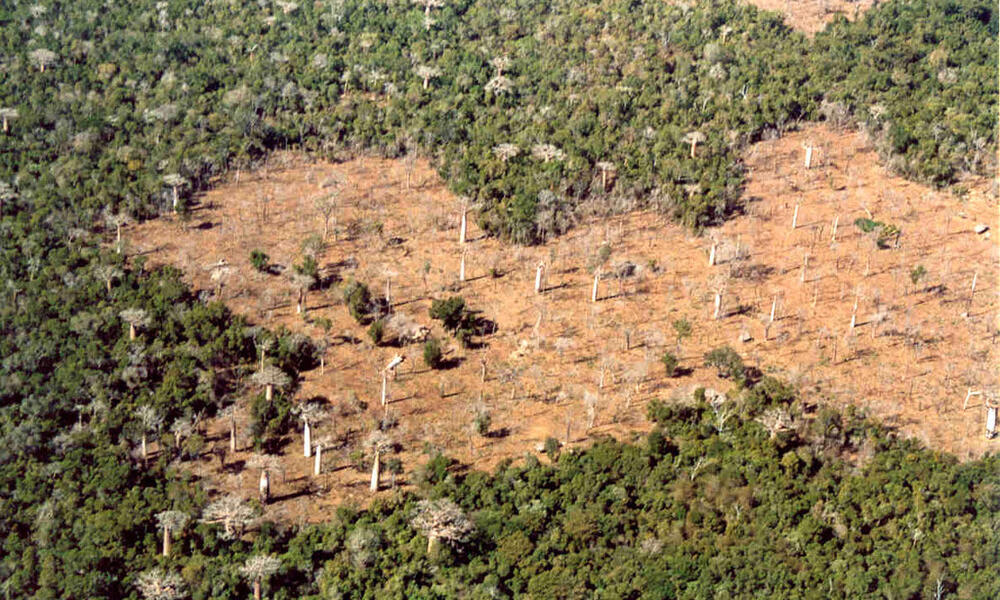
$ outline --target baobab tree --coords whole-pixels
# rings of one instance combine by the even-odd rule
[[[38,67],[41,73],[44,73],[46,68],[57,61],[58,55],[52,51],[44,48],[40,48],[30,52],[28,55],[31,62]]]
[[[511,62],[508,56],[504,55],[499,56],[495,56],[490,60],[490,64],[496,69],[495,76],[498,77],[502,76],[505,70],[510,66]]]
[[[693,131],[686,134],[683,138],[683,142],[690,145],[690,158],[696,158],[696,149],[698,144],[705,142],[707,138],[703,133],[697,131]]]
[[[173,510],[170,510],[157,513],[156,518],[163,531],[162,546],[162,555],[166,557],[170,555],[172,537],[182,531],[190,519],[190,516],[185,512]]]
[[[176,212],[178,211],[179,199],[178,189],[187,185],[188,181],[180,175],[176,173],[171,173],[163,176],[164,183],[172,189],[172,209]]]
[[[513,90],[513,82],[507,77],[502,75],[493,78],[488,81],[484,88],[487,92],[496,96],[506,95]]]
[[[373,458],[370,487],[370,491],[374,492],[378,491],[380,483],[381,460],[383,455],[392,451],[394,447],[394,443],[389,436],[379,430],[374,430],[366,439],[364,445],[372,454]]]
[[[416,67],[415,71],[418,77],[422,78],[423,84],[423,89],[427,90],[430,79],[439,77],[441,74],[441,70],[437,67],[426,65],[421,65]]]
[[[418,502],[415,514],[410,522],[412,526],[428,538],[427,554],[431,554],[436,544],[442,540],[452,544],[458,544],[467,540],[475,530],[474,524],[462,510],[459,506],[449,499],[442,498],[435,500],[423,500]]]
[[[423,6],[424,8],[425,24],[429,18],[430,20],[430,12],[431,8],[440,8],[446,5],[444,0],[410,0],[415,4]],[[429,29],[429,25],[427,28]]]
[[[311,438],[311,424],[324,420],[329,414],[321,405],[313,403],[307,403],[296,407],[295,411],[303,423],[303,457],[310,457],[312,445]]]
[[[545,163],[548,163],[554,160],[563,160],[565,157],[565,153],[554,145],[550,144],[536,144],[532,146],[532,156],[537,159],[541,160]]]
[[[616,169],[614,163],[607,161],[598,161],[595,166],[601,170],[602,182],[602,190],[607,191],[607,178],[608,172],[612,172]]]
[[[136,578],[135,585],[146,600],[179,600],[187,595],[184,581],[179,575],[165,572],[162,568],[156,568],[142,573]]]
[[[9,132],[9,121],[17,119],[19,117],[19,113],[16,108],[4,107],[0,107],[0,119],[2,119],[2,129],[5,134]]]
[[[495,156],[505,163],[509,160],[519,155],[521,151],[517,145],[510,143],[502,143],[493,147],[493,152]]]
[[[235,403],[224,408],[219,414],[220,417],[228,421],[229,428],[229,451],[235,453],[237,449],[236,437],[237,431],[237,422],[238,408]]]
[[[220,537],[227,540],[233,539],[241,534],[252,519],[254,514],[252,507],[241,497],[231,494],[222,497],[207,505],[203,512],[201,521],[210,524],[220,524],[224,527]]]
[[[137,328],[146,326],[152,321],[145,310],[136,308],[131,308],[120,311],[119,315],[129,326],[129,337],[130,341],[135,341]]]
[[[95,275],[105,282],[107,291],[110,296],[112,284],[115,279],[120,279],[124,273],[120,268],[112,264],[99,264],[94,267],[94,271]]]
[[[315,454],[314,457],[314,468],[313,472],[314,476],[319,476],[322,471],[322,456],[323,450],[331,445],[333,440],[331,436],[325,435],[326,436],[321,436],[313,442]]]
[[[162,415],[154,407],[147,405],[142,405],[136,411],[136,416],[139,422],[141,430],[141,453],[144,463],[148,458],[147,435],[150,432],[157,432],[161,429],[164,419]]]
[[[287,386],[291,383],[291,378],[283,371],[279,368],[272,365],[267,365],[251,376],[251,381],[256,385],[265,387],[265,398],[269,403],[273,400],[274,387],[283,388]]]
[[[262,584],[279,570],[281,566],[281,562],[276,556],[268,554],[269,555],[256,555],[249,558],[240,569],[242,575],[252,582],[254,598],[256,600],[261,600],[261,592]]]
[[[280,460],[278,456],[267,454],[254,454],[247,462],[248,467],[259,469],[260,474],[258,490],[261,504],[268,504],[270,497],[270,472],[280,468]]]
[[[297,293],[296,314],[304,314],[306,310],[306,302],[308,290],[312,288],[316,283],[316,277],[312,274],[293,271],[289,277]]]
[[[105,222],[107,226],[115,229],[116,233],[116,247],[117,253],[121,254],[122,242],[122,228],[126,225],[130,224],[133,220],[125,213],[112,213],[106,211],[104,217]]]

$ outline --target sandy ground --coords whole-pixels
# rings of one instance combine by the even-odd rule
[[[196,288],[218,292],[213,265],[227,260],[221,297],[233,310],[266,327],[282,325],[321,339],[316,316],[332,320],[325,369],[303,373],[298,398],[324,397],[338,414],[318,426],[318,435],[331,435],[338,447],[325,452],[325,474],[313,479],[297,433],[283,451],[284,475],[273,484],[276,496],[287,499],[268,506],[272,518],[322,520],[342,501],[366,502],[368,475],[348,467],[347,453],[386,415],[399,424],[388,432],[400,445],[404,472],[396,483],[403,485],[426,459],[425,447],[441,448],[473,469],[489,469],[502,459],[536,451],[549,435],[574,445],[604,434],[628,440],[649,430],[645,407],[650,399],[686,396],[697,385],[729,389],[701,360],[706,351],[728,343],[750,364],[794,382],[807,400],[859,405],[909,435],[966,459],[1000,447],[1000,440],[985,441],[983,397],[974,395],[964,408],[966,392],[996,387],[998,274],[997,201],[987,182],[967,181],[968,195],[937,191],[887,174],[859,134],[812,126],[747,150],[749,172],[746,213],[699,237],[651,213],[638,213],[578,226],[568,234],[539,247],[517,248],[483,236],[471,221],[465,247],[466,281],[457,281],[463,249],[458,240],[461,205],[425,163],[369,159],[332,164],[278,154],[264,170],[235,177],[207,193],[187,225],[168,217],[133,227],[125,233],[131,251],[146,254],[150,264],[178,264]],[[296,313],[294,286],[286,275],[256,273],[248,263],[251,249],[262,249],[280,269],[300,260],[302,240],[325,227],[314,201],[339,188],[327,243],[319,259],[322,274],[339,280],[360,279],[381,295],[389,279],[393,309],[426,326],[445,342],[455,367],[435,372],[423,366],[420,344],[375,348],[341,302],[338,287],[308,293],[306,316]],[[462,350],[426,315],[432,299],[458,294],[498,326],[479,349]],[[597,303],[590,302],[593,279],[589,266],[604,242],[612,248],[607,268],[630,261],[638,273],[624,280],[602,279]],[[195,468],[215,487],[255,494],[257,472],[233,468],[224,478],[207,458]],[[852,221],[867,215],[900,228],[899,246],[881,250]],[[678,347],[672,323],[684,317],[693,325],[693,335],[678,346],[684,375],[666,379],[659,356]],[[379,406],[380,367],[398,353],[408,358],[391,384],[388,407]],[[477,405],[492,413],[491,436],[477,436],[470,428]],[[543,294],[533,293],[536,265],[545,263]],[[802,165],[806,143],[815,146],[810,170]],[[369,405],[364,411],[346,409],[353,395]],[[914,285],[909,274],[919,264],[927,273]],[[977,223],[990,225],[990,236],[973,233]],[[720,318],[714,319],[716,292],[721,292]],[[708,266],[712,244],[716,244],[716,265]],[[212,432],[222,435],[224,423],[212,423]],[[229,461],[247,460],[243,451]]]
[[[789,26],[805,33],[811,37],[816,33],[824,29],[828,23],[838,15],[843,15],[849,20],[853,21],[877,3],[873,0],[747,0],[752,4],[760,9],[778,12],[782,15]]]

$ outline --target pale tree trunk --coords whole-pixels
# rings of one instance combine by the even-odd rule
[[[236,427],[235,420],[231,420],[230,424],[229,433],[229,441],[230,451],[234,453],[236,452]]]
[[[311,457],[311,435],[310,426],[308,420],[304,420],[303,441],[303,453],[304,457]]]
[[[692,159],[696,158],[696,154],[697,142],[698,141],[692,140],[691,144],[690,157]]]
[[[110,295],[112,290],[111,291],[111,286],[112,282],[109,278],[106,282],[107,293]]]
[[[262,503],[266,505],[269,500],[270,493],[269,482],[269,477],[266,470],[262,470],[259,482],[259,493]]]
[[[837,215],[833,221],[831,243],[836,243],[836,238],[837,230],[839,222],[839,215]]]
[[[427,555],[431,555],[435,546],[437,541],[437,537],[433,535],[428,535]]]
[[[253,592],[255,600],[261,600],[261,583],[260,579],[255,579],[253,585]]]
[[[173,199],[172,197],[172,207],[175,213],[178,211],[179,198],[176,186],[172,188]]]
[[[382,376],[381,399],[381,406],[385,407],[387,400],[387,376],[384,372]]]
[[[459,282],[465,282],[466,260],[466,254],[464,251],[461,255],[460,267],[459,272]]]
[[[709,261],[709,266],[715,266],[717,247],[717,243],[713,243],[710,250]]]
[[[136,328],[134,324],[130,323],[129,326],[129,331],[130,341],[134,341],[136,337]]]
[[[713,320],[718,320],[720,315],[721,310],[722,298],[722,294],[716,291],[714,302],[714,309]]]
[[[598,297],[598,292],[600,276],[600,268],[594,272],[595,274],[592,289],[591,302],[596,302]]]
[[[148,458],[148,454],[147,437],[146,433],[143,433],[141,439],[141,447],[142,457],[145,462]]]
[[[168,557],[170,555],[171,547],[171,533],[169,527],[163,527],[162,554],[164,557]]]
[[[266,385],[265,396],[267,401],[270,402],[273,400],[273,384],[268,384]]]
[[[775,319],[776,308],[777,304],[777,298],[778,297],[774,296],[772,302],[772,306],[770,312],[769,323],[773,323]]]
[[[376,450],[374,455],[370,486],[370,491],[375,492],[379,490],[380,468],[380,452]]]
[[[536,269],[536,273],[534,289],[535,293],[541,293],[542,289],[542,279],[544,266],[541,262]]]
[[[810,145],[806,147],[805,158],[804,165],[806,169],[810,169],[811,167],[813,152],[813,147]]]
[[[321,472],[322,464],[322,454],[323,448],[322,444],[318,444],[316,448],[314,460],[314,475],[319,476]]]
[[[463,207],[461,219],[460,232],[460,238],[459,240],[460,244],[464,244],[466,242],[467,230],[467,208]]]
[[[3,118],[3,129],[4,133],[8,133],[9,131],[9,126],[8,119],[5,115]]]
[[[796,204],[794,210],[793,214],[793,218],[791,226],[792,231],[793,230],[797,228],[797,219],[799,211],[799,204]]]

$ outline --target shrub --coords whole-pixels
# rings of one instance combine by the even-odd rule
[[[746,369],[741,358],[737,352],[728,346],[723,347],[717,348],[705,354],[705,365],[715,367],[719,376],[723,378],[731,378],[741,387],[746,383]]]
[[[544,443],[544,453],[553,461],[555,461],[559,455],[561,444],[555,437],[549,436]]]
[[[368,288],[365,284],[352,280],[344,287],[344,298],[351,316],[360,324],[364,324],[369,321],[372,303],[371,294]]]
[[[667,377],[674,377],[679,363],[679,361],[676,356],[669,352],[665,352],[661,358],[661,362],[664,364]]]
[[[374,344],[377,346],[382,344],[384,338],[385,330],[384,320],[378,319],[372,323],[368,330],[368,334]]]
[[[269,256],[260,249],[254,249],[250,255],[250,260],[254,269],[260,272],[264,272],[267,270],[269,263]]]
[[[454,296],[444,300],[434,300],[429,311],[430,318],[441,320],[445,329],[453,332],[459,329],[467,315],[466,304],[463,298],[459,296]]]
[[[487,436],[489,432],[492,421],[491,415],[489,411],[481,408],[476,411],[473,422],[475,431],[481,436]]]
[[[432,369],[436,369],[440,368],[442,361],[442,350],[440,344],[436,338],[430,338],[424,343],[423,352],[423,358],[426,365]]]

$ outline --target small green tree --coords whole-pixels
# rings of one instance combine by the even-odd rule
[[[250,260],[253,268],[259,272],[265,272],[269,264],[269,256],[260,249],[254,249],[250,255]]]
[[[366,323],[370,317],[372,302],[371,294],[369,288],[364,284],[353,280],[348,282],[344,289],[344,298],[351,316],[360,324]]]
[[[384,319],[378,319],[372,323],[368,330],[368,334],[374,344],[377,346],[381,345],[383,342],[385,331]]]
[[[910,279],[915,289],[918,284],[926,275],[927,271],[923,265],[918,265],[911,269],[910,274]]]
[[[432,369],[437,369],[441,367],[443,353],[439,341],[435,338],[430,338],[424,343],[423,352],[423,359],[426,365]]]
[[[705,365],[715,367],[719,377],[726,378],[732,378],[741,388],[746,382],[746,369],[742,360],[738,353],[729,346],[726,346],[714,349],[705,354]]]
[[[463,298],[459,296],[454,296],[450,298],[442,300],[434,300],[429,311],[430,318],[441,320],[444,327],[448,330],[454,332],[460,328],[466,316],[466,304]]]
[[[661,356],[661,361],[664,365],[667,377],[674,377],[678,366],[679,366],[679,362],[676,356],[670,352],[666,352]]]
[[[682,341],[692,335],[692,327],[689,321],[685,318],[681,318],[674,321],[672,325],[676,335],[676,343],[677,351],[679,354]]]

